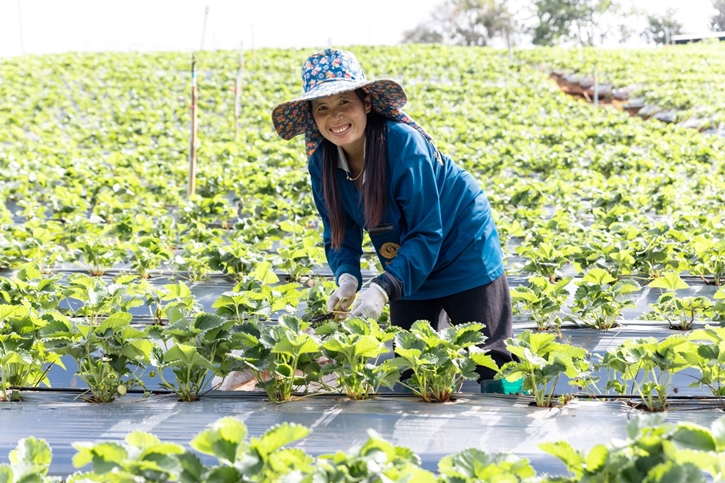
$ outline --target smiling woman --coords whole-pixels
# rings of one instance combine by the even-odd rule
[[[314,200],[323,221],[326,256],[339,287],[328,299],[328,311],[350,309],[350,316],[378,320],[385,304],[390,303],[391,324],[408,330],[419,320],[437,321],[444,310],[454,325],[480,321],[486,341],[484,345],[499,367],[513,359],[504,342],[512,333],[511,302],[503,266],[500,242],[487,198],[474,178],[437,149],[426,132],[401,109],[408,99],[401,85],[391,80],[368,81],[354,55],[346,51],[327,49],[309,57],[301,69],[305,93],[296,99],[277,106],[271,114],[277,131],[286,140],[305,133]],[[356,296],[362,285],[360,265],[363,229],[368,232],[385,271]],[[492,383],[496,369],[480,366],[479,372],[482,388],[492,392],[503,392],[503,385]]]

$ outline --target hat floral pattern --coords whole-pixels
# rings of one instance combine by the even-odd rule
[[[311,55],[302,66],[302,77],[304,93],[296,99],[280,104],[273,109],[272,117],[275,128],[282,138],[288,140],[300,134],[305,134],[306,150],[308,157],[318,148],[323,139],[312,117],[309,107],[310,100],[361,88],[370,95],[373,110],[390,119],[411,125],[430,141],[431,137],[413,119],[401,110],[407,101],[407,96],[402,86],[394,80],[386,79],[368,81],[359,62],[353,54],[344,50],[326,49]]]

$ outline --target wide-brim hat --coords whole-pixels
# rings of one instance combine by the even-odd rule
[[[390,119],[411,125],[430,141],[431,137],[410,117],[400,109],[407,103],[407,96],[402,86],[394,80],[390,79],[367,80],[360,64],[353,54],[344,50],[326,49],[311,55],[302,66],[303,94],[295,99],[277,105],[272,112],[273,123],[278,134],[285,140],[289,140],[300,134],[305,134],[307,155],[311,155],[324,139],[317,127],[312,115],[309,102],[314,99],[355,90],[360,88],[370,95],[372,108],[376,112]]]

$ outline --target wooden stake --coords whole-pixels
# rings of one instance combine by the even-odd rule
[[[241,109],[240,102],[241,93],[242,87],[242,80],[244,60],[243,42],[240,48],[240,52],[239,63],[236,81],[235,90],[234,113],[234,136],[235,142],[238,138],[239,118]]]
[[[196,108],[197,106],[197,91],[195,65],[196,62],[195,55],[192,56],[191,75],[192,90],[191,95],[191,124],[189,162],[188,183],[187,196],[190,197],[195,194],[196,155],[197,120]]]
[[[594,80],[593,88],[594,86],[594,107],[598,107],[599,99],[598,88],[598,76],[597,67],[595,63],[593,74]]]

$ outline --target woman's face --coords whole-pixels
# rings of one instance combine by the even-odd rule
[[[313,100],[311,102],[313,118],[324,138],[336,145],[341,147],[348,153],[357,154],[362,152],[364,141],[364,137],[367,120],[367,114],[371,108],[370,96],[366,96],[365,101],[361,101],[354,91],[350,91]]]

